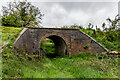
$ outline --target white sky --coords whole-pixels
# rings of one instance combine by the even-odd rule
[[[45,27],[60,27],[64,25],[78,24],[83,26],[85,27],[89,24],[87,23],[91,23],[96,26],[101,27],[101,24],[106,21],[107,18],[109,17],[113,19],[118,13],[118,1],[120,0],[89,0],[89,3],[88,0],[33,0],[35,1],[31,0],[27,0],[29,1],[36,6],[40,8],[41,11],[44,15],[42,22],[42,25]],[[15,0],[5,0],[7,1],[0,0],[0,9],[2,9],[2,5],[3,6],[7,5],[7,2],[13,1]],[[1,14],[1,10],[0,12]]]

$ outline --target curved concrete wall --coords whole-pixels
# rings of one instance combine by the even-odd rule
[[[108,51],[108,50],[99,43],[97,42],[91,37],[83,32],[80,31],[76,29],[68,29],[52,28],[24,28],[20,34],[19,36],[14,43],[14,49],[19,52],[20,50],[25,51],[29,54],[34,54],[35,52],[35,54],[39,52],[40,48],[40,44],[42,40],[43,40],[47,37],[55,35],[54,37],[55,39],[55,36],[59,36],[61,38],[56,41],[56,44],[60,44],[62,43],[60,39],[64,40],[65,44],[66,42],[67,50],[67,54],[71,55],[72,54],[76,54],[80,52],[91,52],[95,54],[98,53],[100,53]],[[89,47],[86,49],[83,47],[85,46]],[[57,46],[59,48],[58,51],[59,53],[61,49]],[[92,43],[91,41],[92,39]]]

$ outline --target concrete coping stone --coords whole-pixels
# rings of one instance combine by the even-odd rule
[[[48,29],[61,30],[80,30],[78,29],[66,28],[45,28],[33,27],[26,27],[24,28],[35,29]]]
[[[26,31],[27,31],[28,28],[24,28],[20,33],[18,37],[16,39],[14,43],[15,46],[16,43],[19,39],[24,33]]]

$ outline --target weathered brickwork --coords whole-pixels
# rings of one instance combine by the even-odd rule
[[[40,45],[42,41],[46,38],[48,38],[52,39],[55,44],[56,52],[56,54],[60,55],[64,55],[66,54],[71,55],[76,54],[80,52],[90,52],[95,54],[97,53],[106,52],[107,50],[107,49],[103,47],[100,43],[97,42],[92,38],[83,32],[80,31],[76,29],[68,29],[52,28],[24,28],[22,32],[21,32],[19,36],[14,43],[14,49],[19,52],[20,51],[22,50],[28,53],[29,54],[36,54],[40,52]]]

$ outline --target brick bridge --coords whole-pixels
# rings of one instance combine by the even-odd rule
[[[34,54],[39,53],[40,49],[41,42],[46,38],[52,39],[55,44],[55,50],[56,48],[55,52],[58,55],[69,55],[76,54],[80,52],[90,52],[96,54],[96,53],[100,53],[108,51],[108,50],[99,43],[94,40],[93,38],[81,31],[77,29],[69,29],[53,28],[24,28],[21,32],[20,34],[14,43],[14,49],[19,52],[22,50],[23,51],[27,52],[29,54]],[[88,48],[85,48],[86,47]]]

